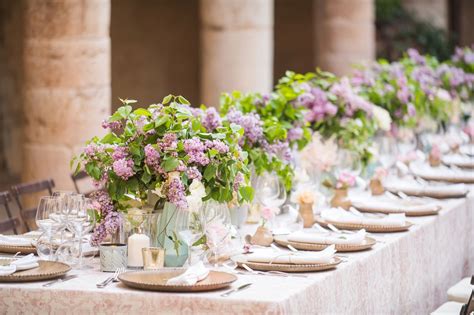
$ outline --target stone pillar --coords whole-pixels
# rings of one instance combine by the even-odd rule
[[[314,6],[315,48],[315,62],[317,66],[324,70],[333,72],[338,75],[342,75],[351,73],[353,64],[369,61],[375,59],[375,49],[374,0],[315,0]]]
[[[200,4],[201,26],[201,101],[210,106],[217,106],[220,92],[229,92],[233,90],[267,92],[271,91],[273,83],[272,71],[273,67],[273,0],[201,0]]]
[[[52,177],[56,182],[57,187],[63,189],[72,189],[70,174],[69,161],[79,150],[87,139],[103,133],[101,122],[110,112],[110,42],[109,33],[110,11],[110,0],[26,0],[24,4],[24,19],[25,27],[23,60],[24,74],[22,91],[24,119],[23,163],[22,180],[27,181]]]
[[[449,19],[448,18],[449,15],[448,10],[448,0],[402,0],[402,4],[405,9],[413,14],[421,20],[425,22],[429,23],[440,28],[444,30],[448,30]]]

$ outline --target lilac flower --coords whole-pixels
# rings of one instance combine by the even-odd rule
[[[190,167],[188,167],[187,171],[186,169],[186,173],[188,177],[188,178],[192,180],[193,179],[201,180],[202,179],[202,175],[200,171],[194,166]]]
[[[238,190],[243,182],[244,180],[243,174],[239,172],[238,172],[235,177],[234,179],[233,188],[234,191],[238,191]]]
[[[292,157],[290,148],[288,142],[277,141],[277,142],[270,144],[268,142],[264,141],[262,144],[263,149],[270,155],[274,155],[279,158],[285,161],[290,162]]]
[[[407,79],[402,73],[397,79],[398,90],[397,93],[397,97],[401,103],[406,104],[410,101],[411,95],[408,85]]]
[[[145,125],[146,125],[147,121],[146,117],[144,116],[140,116],[135,122],[136,127],[139,134],[143,134],[143,130]]]
[[[102,128],[105,129],[109,129],[113,131],[114,131],[118,130],[122,128],[122,123],[120,121],[116,121],[110,122],[107,120],[103,120],[102,123]]]
[[[116,161],[115,161],[112,166],[114,171],[116,175],[120,177],[124,180],[127,180],[134,175],[134,171],[133,171],[132,167],[134,164],[133,160],[129,159],[121,159]]]
[[[244,130],[244,135],[247,140],[252,144],[256,143],[263,138],[263,123],[261,120],[259,115],[254,113],[244,114],[233,107],[227,114],[227,118],[230,123],[234,123],[241,126]]]
[[[102,188],[105,187],[105,186],[108,181],[109,177],[107,172],[104,172],[99,180],[95,180],[95,179],[92,180],[94,187],[98,188]]]
[[[210,140],[206,140],[205,144],[208,149],[213,149],[217,150],[220,154],[224,154],[228,152],[229,152],[229,148],[226,144],[219,140],[215,140],[211,141]]]
[[[290,141],[298,140],[302,138],[303,134],[303,129],[300,127],[294,127],[290,129],[287,134],[287,139]]]
[[[184,142],[184,150],[189,158],[188,162],[191,163],[196,163],[202,165],[207,165],[210,161],[209,159],[204,152],[206,149],[205,145],[199,138],[195,137],[191,139],[186,139]]]
[[[202,123],[208,132],[210,132],[214,131],[217,127],[221,126],[221,118],[219,114],[215,108],[211,107],[205,111],[205,112]]]
[[[156,171],[158,167],[160,164],[160,156],[159,152],[152,146],[153,145],[147,144],[144,149],[145,157],[145,164],[147,165]]]
[[[104,218],[108,213],[114,211],[113,201],[112,200],[107,192],[102,190],[98,190],[100,191],[96,191],[91,194],[91,198],[97,202],[99,206],[99,209],[97,209],[101,214]]]
[[[104,223],[101,223],[95,228],[93,234],[92,234],[90,242],[92,246],[98,246],[104,241],[107,236],[107,232]]]
[[[407,110],[408,116],[413,117],[416,115],[416,110],[415,106],[411,103],[408,103],[407,108]]]
[[[204,115],[204,113],[202,109],[201,108],[197,108],[191,107],[189,109],[194,117],[198,118],[202,118]]]
[[[104,147],[103,145],[99,145],[95,143],[90,143],[85,147],[84,152],[88,157],[93,158],[97,155],[95,154],[103,153],[104,151]]]
[[[112,234],[119,230],[120,227],[122,223],[122,219],[121,215],[117,212],[113,211],[108,213],[106,217],[104,219],[104,227],[108,234]]]
[[[417,50],[413,48],[409,48],[407,51],[407,53],[410,59],[416,64],[421,65],[425,65],[426,63],[426,58],[423,56],[419,54],[418,50]]]
[[[352,86],[351,86],[348,78],[344,76],[340,81],[336,83],[331,87],[330,92],[337,96],[345,105],[345,114],[350,117],[358,110],[362,110],[369,114],[373,113],[372,112],[373,104],[366,100],[355,92]]]
[[[176,166],[176,171],[180,172],[184,172],[188,169],[187,168],[183,161],[181,160],[179,160],[179,163],[177,167]]]
[[[160,144],[159,144],[162,150],[167,151],[171,151],[176,149],[177,147],[177,135],[174,133],[166,133],[163,137],[163,138]]]
[[[182,209],[186,209],[187,207],[187,203],[185,193],[185,188],[183,184],[180,179],[181,178],[173,178],[170,183],[168,187],[167,196],[169,201],[172,203],[177,207]]]
[[[118,160],[126,158],[128,155],[128,151],[127,147],[119,146],[115,146],[114,148],[114,152],[112,153],[112,157],[114,160]]]

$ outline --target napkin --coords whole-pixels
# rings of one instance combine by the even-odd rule
[[[453,196],[453,197],[465,195],[468,191],[467,187],[463,184],[454,184],[424,185],[417,182],[412,179],[394,179],[389,181],[388,180],[384,182],[384,187],[388,190],[394,192],[403,192],[407,194],[423,196],[431,196],[436,197],[440,195],[447,196]]]
[[[465,168],[474,168],[474,157],[470,157],[465,155],[457,154],[449,154],[451,155],[446,155],[442,157],[442,161],[443,163],[448,165],[452,165]]]
[[[247,261],[251,262],[266,263],[289,264],[321,264],[330,263],[336,251],[333,244],[322,251],[318,252],[304,252],[302,251],[298,252],[276,251],[272,249],[266,249],[256,250],[254,253],[246,255]]]
[[[376,198],[370,198],[363,200],[361,199],[355,200],[351,198],[351,202],[354,207],[361,210],[374,211],[383,211],[396,213],[399,212],[403,212],[407,213],[414,212],[428,212],[435,211],[439,209],[439,205],[435,203],[431,202],[425,203],[420,203],[410,202],[403,200],[387,200]]]
[[[16,236],[4,235],[0,235],[0,245],[15,246],[30,246],[33,244],[31,243],[32,239],[31,238],[27,238]]]
[[[459,148],[459,152],[462,154],[468,155],[470,156],[474,156],[474,144],[465,144],[467,145],[463,145]]]
[[[203,262],[199,262],[194,265],[190,266],[184,273],[176,277],[169,279],[167,282],[168,285],[194,285],[198,282],[204,280],[209,274],[209,270],[204,266]]]
[[[7,266],[0,266],[0,276],[5,276],[10,275],[17,271],[19,271],[31,269],[35,268],[39,266],[38,262],[38,258],[33,255],[35,254],[30,254],[28,255],[23,257],[19,259],[13,261]]]
[[[366,231],[363,229],[354,234],[347,235],[331,234],[327,235],[319,233],[312,232],[310,233],[302,231],[293,232],[288,236],[288,240],[290,241],[307,243],[324,244],[345,244],[358,245],[362,243],[365,239],[366,235]]]
[[[454,181],[468,183],[474,183],[474,171],[462,170],[455,170],[442,166],[436,167],[432,167],[426,163],[410,163],[410,169],[414,175],[418,176],[424,179],[431,180],[450,181]]]
[[[380,218],[365,217],[358,216],[352,213],[339,208],[332,208],[330,209],[326,209],[321,212],[321,217],[326,220],[332,222],[340,223],[357,224],[371,225],[382,226],[404,226],[406,223],[405,213],[390,214]]]

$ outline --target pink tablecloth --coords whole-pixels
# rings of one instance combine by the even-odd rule
[[[197,294],[176,294],[141,291],[130,289],[119,283],[111,285],[104,289],[96,289],[95,284],[109,276],[96,270],[71,272],[80,276],[76,279],[44,289],[41,283],[13,284],[0,283],[0,313],[13,314],[25,313],[54,314],[172,314],[311,314],[334,313],[357,314],[394,313],[427,314],[447,299],[446,290],[463,277],[474,273],[474,198],[471,193],[470,199],[447,200],[442,202],[444,208],[438,216],[409,218],[415,225],[406,233],[383,234],[378,237],[384,243],[379,243],[370,251],[348,254],[349,262],[340,264],[336,270],[311,274],[308,278],[289,278],[262,276],[240,276],[234,287],[247,282],[253,282],[252,286],[246,290],[226,298],[220,297],[221,291]]]

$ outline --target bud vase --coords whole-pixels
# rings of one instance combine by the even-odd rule
[[[314,203],[300,203],[299,208],[299,212],[301,216],[303,219],[303,227],[306,228],[311,228],[314,223],[313,204]]]
[[[255,245],[266,246],[270,246],[273,242],[273,235],[271,231],[267,228],[263,226],[259,226],[254,234],[251,239],[251,244]]]
[[[375,178],[373,178],[372,180],[371,178],[369,185],[372,195],[376,196],[378,195],[382,195],[384,192],[385,191],[383,186],[380,180]]]
[[[180,232],[187,229],[189,214],[187,210],[179,209],[171,203],[166,202],[163,209],[159,210],[160,216],[158,220],[157,231],[157,239],[158,247],[165,248],[165,267],[182,267],[185,263],[188,257],[188,247],[180,235]]]
[[[346,189],[335,189],[334,194],[330,202],[331,206],[336,208],[339,207],[348,210],[351,205],[350,201],[348,198],[348,190]]]

